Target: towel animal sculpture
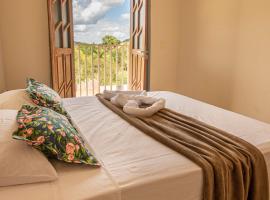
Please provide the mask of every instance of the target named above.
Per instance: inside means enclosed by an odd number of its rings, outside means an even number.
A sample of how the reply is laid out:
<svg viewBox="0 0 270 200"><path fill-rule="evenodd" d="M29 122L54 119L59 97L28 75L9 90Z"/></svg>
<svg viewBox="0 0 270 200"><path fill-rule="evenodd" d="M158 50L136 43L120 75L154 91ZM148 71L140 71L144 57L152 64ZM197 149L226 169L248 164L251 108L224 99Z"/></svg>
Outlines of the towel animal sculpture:
<svg viewBox="0 0 270 200"><path fill-rule="evenodd" d="M149 117L165 107L165 99L161 98L160 99L147 96L147 95L146 91L106 91L106 89L103 93L103 97L108 100L112 102L115 106L122 107L124 112L130 115L137 116L145 117Z"/></svg>

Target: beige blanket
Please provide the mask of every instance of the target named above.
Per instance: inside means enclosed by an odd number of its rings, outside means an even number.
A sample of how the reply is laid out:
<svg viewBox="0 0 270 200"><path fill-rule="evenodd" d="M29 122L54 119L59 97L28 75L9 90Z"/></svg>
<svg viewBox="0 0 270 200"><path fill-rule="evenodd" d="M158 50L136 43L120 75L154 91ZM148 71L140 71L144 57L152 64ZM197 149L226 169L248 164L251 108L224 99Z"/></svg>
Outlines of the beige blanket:
<svg viewBox="0 0 270 200"><path fill-rule="evenodd" d="M208 200L229 200L227 199L244 200L248 199L257 200L268 200L268 182L266 165L263 156L259 150L250 144L241 139L191 118L180 114L168 109L164 109L154 115L150 118L137 117L133 117L126 114L119 108L115 106L110 102L106 100L99 94L98 99L105 105L124 119L148 135L152 137L190 159L202 168L204 173L204 178L203 199Z"/></svg>

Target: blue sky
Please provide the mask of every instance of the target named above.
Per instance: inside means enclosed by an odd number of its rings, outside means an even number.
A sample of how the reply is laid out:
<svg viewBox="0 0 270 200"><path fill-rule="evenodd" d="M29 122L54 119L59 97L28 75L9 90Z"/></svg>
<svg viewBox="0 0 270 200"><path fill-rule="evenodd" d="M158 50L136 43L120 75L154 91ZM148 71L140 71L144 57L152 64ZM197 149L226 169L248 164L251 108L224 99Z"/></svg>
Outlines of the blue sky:
<svg viewBox="0 0 270 200"><path fill-rule="evenodd" d="M90 43L100 43L103 36L108 35L112 35L116 37L121 40L129 39L129 29L130 25L129 17L130 5L130 0L73 0L73 6L74 28L74 35L75 41Z"/></svg>

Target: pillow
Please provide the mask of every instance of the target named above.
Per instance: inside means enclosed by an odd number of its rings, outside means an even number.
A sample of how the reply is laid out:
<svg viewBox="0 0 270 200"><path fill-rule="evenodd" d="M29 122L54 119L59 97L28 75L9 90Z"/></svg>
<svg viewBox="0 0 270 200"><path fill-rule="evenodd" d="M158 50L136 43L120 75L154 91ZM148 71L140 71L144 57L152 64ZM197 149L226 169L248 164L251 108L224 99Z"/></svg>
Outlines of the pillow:
<svg viewBox="0 0 270 200"><path fill-rule="evenodd" d="M17 112L16 110L0 110L0 186L7 186L21 184L40 182L51 181L57 179L57 174L55 170L51 164L44 155L35 149L30 147L23 143L12 139L12 134L17 128L17 124L16 120Z"/></svg>
<svg viewBox="0 0 270 200"><path fill-rule="evenodd" d="M17 90L13 90L5 92L1 94L0 95L0 109L11 109L18 110L20 109L22 105L26 104L31 105L35 105L32 101L25 89L19 89Z"/></svg>
<svg viewBox="0 0 270 200"><path fill-rule="evenodd" d="M55 158L62 161L73 163L82 163L90 165L99 165L95 157L90 153L86 147L82 138L81 138L76 130L70 123L66 117L50 109L43 107L35 107L27 105L24 105L18 113L17 118L17 122L19 123L19 127L18 131L14 132L13 138L26 141L28 144L41 151L48 157Z"/></svg>
<svg viewBox="0 0 270 200"><path fill-rule="evenodd" d="M68 117L69 117L68 113L67 113L62 104L62 100L58 93L49 87L42 83L35 81L36 80L30 78L27 82L27 89L26 89L32 99L33 102L37 105L49 108L59 113Z"/></svg>

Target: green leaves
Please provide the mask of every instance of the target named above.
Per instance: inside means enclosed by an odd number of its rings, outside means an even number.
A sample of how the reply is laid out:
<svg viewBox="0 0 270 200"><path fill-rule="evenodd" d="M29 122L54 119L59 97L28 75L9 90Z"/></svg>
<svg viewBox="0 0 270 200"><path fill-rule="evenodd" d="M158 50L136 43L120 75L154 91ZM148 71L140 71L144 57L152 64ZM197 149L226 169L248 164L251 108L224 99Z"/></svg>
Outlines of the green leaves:
<svg viewBox="0 0 270 200"><path fill-rule="evenodd" d="M115 37L110 35L107 35L102 38L102 43L106 45L116 45L120 44L121 41L119 40Z"/></svg>
<svg viewBox="0 0 270 200"><path fill-rule="evenodd" d="M74 49L75 71L76 82L79 83L80 81L85 82L86 79L91 80L93 75L95 81L99 79L102 86L106 81L107 85L110 81L110 75L109 77L111 54L112 56L112 85L118 85L122 84L122 76L123 78L123 84L127 84L127 75L128 57L129 49L128 51L129 42L121 42L121 44L117 44L119 42L111 41L104 41L104 43L102 44L75 43ZM106 77L103 76L104 72L108 73ZM99 69L102 76L98 76ZM115 44L109 44L114 42Z"/></svg>

